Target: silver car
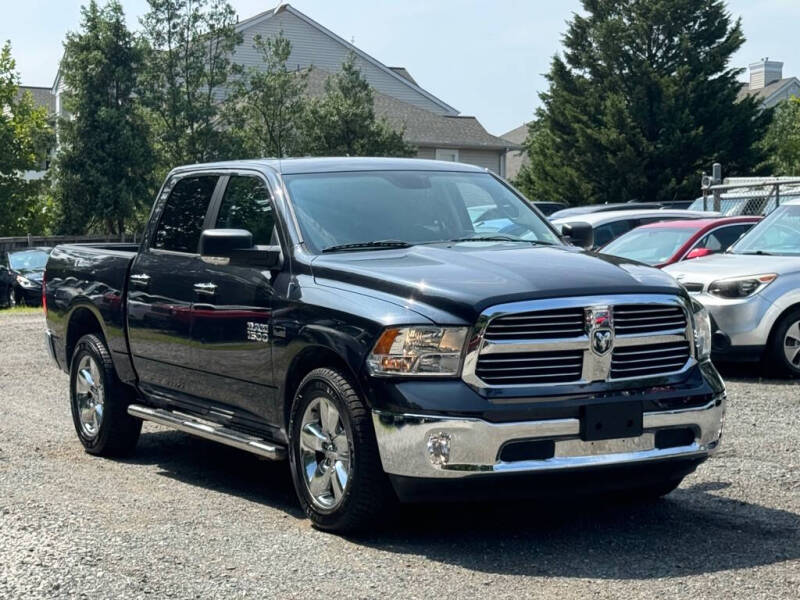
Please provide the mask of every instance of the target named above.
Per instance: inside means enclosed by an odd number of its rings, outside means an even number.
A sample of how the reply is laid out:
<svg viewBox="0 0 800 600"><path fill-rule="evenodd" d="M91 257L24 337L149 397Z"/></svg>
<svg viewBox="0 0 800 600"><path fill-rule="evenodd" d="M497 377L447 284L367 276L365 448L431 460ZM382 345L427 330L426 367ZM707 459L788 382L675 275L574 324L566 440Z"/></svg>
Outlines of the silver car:
<svg viewBox="0 0 800 600"><path fill-rule="evenodd" d="M710 311L714 332L712 349L714 357L721 360L756 361L766 358L771 365L787 374L800 375L800 199L787 202L748 232L725 253L671 265L664 269L682 283L692 295Z"/></svg>

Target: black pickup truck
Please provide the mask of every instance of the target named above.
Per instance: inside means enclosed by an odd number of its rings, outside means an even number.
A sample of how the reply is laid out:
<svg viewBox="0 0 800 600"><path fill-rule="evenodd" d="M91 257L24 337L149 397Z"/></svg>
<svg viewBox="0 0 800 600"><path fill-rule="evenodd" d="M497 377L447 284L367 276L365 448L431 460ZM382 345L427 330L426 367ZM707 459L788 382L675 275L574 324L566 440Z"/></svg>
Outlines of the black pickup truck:
<svg viewBox="0 0 800 600"><path fill-rule="evenodd" d="M725 402L724 385L710 361L709 316L666 273L622 259L588 254L566 242L584 243L581 226L559 233L509 185L485 170L461 164L419 160L346 158L242 161L188 166L172 170L157 198L141 245L60 245L51 254L45 272L46 344L59 367L70 374L70 399L77 436L90 454L117 455L132 452L145 419L277 460L288 459L300 504L318 528L351 531L372 521L394 502L516 494L607 492L639 497L666 495L714 451L720 440Z"/></svg>

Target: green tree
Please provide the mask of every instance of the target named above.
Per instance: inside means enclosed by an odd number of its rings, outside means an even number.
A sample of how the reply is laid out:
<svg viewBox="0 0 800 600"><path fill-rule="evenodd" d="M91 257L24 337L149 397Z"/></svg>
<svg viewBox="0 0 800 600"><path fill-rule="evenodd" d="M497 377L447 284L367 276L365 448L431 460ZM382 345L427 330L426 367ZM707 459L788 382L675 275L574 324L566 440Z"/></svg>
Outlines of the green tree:
<svg viewBox="0 0 800 600"><path fill-rule="evenodd" d="M402 132L395 131L384 119L377 119L374 110L374 96L371 88L355 63L355 56L351 54L343 64L341 72L329 77L325 85L325 95L310 100L300 128L304 154L318 156L410 156L414 154L414 148L403 140Z"/></svg>
<svg viewBox="0 0 800 600"><path fill-rule="evenodd" d="M10 42L6 42L0 50L0 216L0 235L19 235L29 233L43 233L47 220L38 198L43 188L43 182L25 180L24 171L38 170L46 155L47 149L52 140L52 132L48 122L46 109L36 106L30 93L19 94L20 79L11 52Z"/></svg>
<svg viewBox="0 0 800 600"><path fill-rule="evenodd" d="M308 70L290 71L286 66L292 49L291 42L281 34L275 37L265 38L259 35L254 36L254 47L263 66L259 68L252 67L247 70L233 88L232 97L227 107L225 120L232 134L238 137L242 157L283 157L296 155L300 148L298 128L305 110Z"/></svg>
<svg viewBox="0 0 800 600"><path fill-rule="evenodd" d="M548 77L550 89L541 95L543 105L536 115L545 134L529 137L527 147L532 153L528 179L540 200L567 200L576 204L636 199L650 201L695 197L698 193L700 173L717 160L730 175L754 173L765 159L760 143L772 115L760 109L755 99L738 100L740 70L729 67L731 57L745 41L739 20L733 23L723 0L583 0L584 14L574 16L564 37L564 57L554 57Z"/></svg>
<svg viewBox="0 0 800 600"><path fill-rule="evenodd" d="M769 161L774 175L795 176L800 176L800 98L792 97L787 101L780 103L776 109L774 119L765 138L765 147L770 154Z"/></svg>
<svg viewBox="0 0 800 600"><path fill-rule="evenodd" d="M218 122L227 102L226 87L240 68L231 61L231 54L242 38L235 28L237 20L236 13L226 0L148 0L149 11L141 18L142 36L147 48L147 54L138 92L150 113L157 149L166 167L227 157L231 151L228 133Z"/></svg>
<svg viewBox="0 0 800 600"><path fill-rule="evenodd" d="M123 10L118 0L111 0L102 8L93 0L81 10L82 18L80 31L67 34L61 72L66 89L65 106L70 116L59 123L60 148L56 163L56 195L62 206L62 230L77 233L91 229L121 235L150 201L154 164L148 128L135 96L137 72L141 67L143 55L132 34L126 27Z"/></svg>

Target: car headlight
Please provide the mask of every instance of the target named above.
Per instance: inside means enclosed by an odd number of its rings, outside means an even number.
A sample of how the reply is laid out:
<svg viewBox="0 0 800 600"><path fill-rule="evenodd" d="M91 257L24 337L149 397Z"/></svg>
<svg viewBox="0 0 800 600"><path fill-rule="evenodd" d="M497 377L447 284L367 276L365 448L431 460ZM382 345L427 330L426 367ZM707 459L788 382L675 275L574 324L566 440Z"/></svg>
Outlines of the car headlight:
<svg viewBox="0 0 800 600"><path fill-rule="evenodd" d="M696 359L699 361L709 358L711 353L712 339L712 335L711 318L706 308L696 300L692 300L692 305L694 325L694 338Z"/></svg>
<svg viewBox="0 0 800 600"><path fill-rule="evenodd" d="M31 288L35 287L35 283L21 275L17 275L16 278L17 283L24 288Z"/></svg>
<svg viewBox="0 0 800 600"><path fill-rule="evenodd" d="M761 290L772 282L777 278L777 274L772 273L770 274L765 274L725 279L715 281L711 283L708 289L708 293L715 296L723 298L742 298L750 296Z"/></svg>
<svg viewBox="0 0 800 600"><path fill-rule="evenodd" d="M468 328L459 327L414 326L416 327L392 328L386 329L381 335L367 359L367 365L371 374L386 376L422 376L426 375L455 376L459 372L463 348L466 340Z"/></svg>

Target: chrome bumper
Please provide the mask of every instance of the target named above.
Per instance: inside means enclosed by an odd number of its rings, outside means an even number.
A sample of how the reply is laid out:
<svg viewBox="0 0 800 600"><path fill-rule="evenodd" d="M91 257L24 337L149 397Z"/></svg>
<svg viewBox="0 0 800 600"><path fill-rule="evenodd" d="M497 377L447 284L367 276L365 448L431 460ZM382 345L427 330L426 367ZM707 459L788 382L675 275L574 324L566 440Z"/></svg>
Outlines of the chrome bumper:
<svg viewBox="0 0 800 600"><path fill-rule="evenodd" d="M539 472L647 462L671 458L703 458L715 450L721 437L725 407L724 395L704 406L688 409L643 413L644 434L640 437L586 443L580 439L580 419L574 418L508 423L492 423L478 419L464 419L404 414L392 414L373 411L373 421L383 468L388 474L422 478L456 478L491 473ZM498 459L504 443L515 441L555 440L555 455L549 459L505 462ZM679 426L693 428L696 440L690 445L661 449L655 448L655 431ZM431 436L441 439L441 433L450 439L449 459L445 465L432 459L428 447Z"/></svg>

